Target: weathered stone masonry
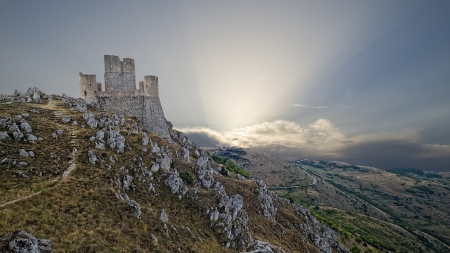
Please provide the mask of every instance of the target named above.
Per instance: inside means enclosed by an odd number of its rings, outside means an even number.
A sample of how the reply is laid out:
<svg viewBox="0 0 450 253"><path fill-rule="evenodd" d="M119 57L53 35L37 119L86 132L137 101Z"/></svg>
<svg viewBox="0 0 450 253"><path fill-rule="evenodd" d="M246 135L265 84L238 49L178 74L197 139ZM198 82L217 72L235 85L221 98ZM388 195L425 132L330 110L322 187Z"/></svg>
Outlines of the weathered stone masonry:
<svg viewBox="0 0 450 253"><path fill-rule="evenodd" d="M79 73L80 97L84 99L87 103L95 107L99 110L113 112L118 114L122 114L139 119L144 126L150 131L155 133L159 136L170 140L170 136L168 130L168 125L163 112L159 97L158 84L158 77L148 75L144 77L144 81L139 82L139 89L136 89L135 70L135 66L134 59L124 58L122 62L118 56L108 55L104 55L105 71L104 77L105 81L105 90L102 92L102 85L96 81L96 75L88 75Z"/></svg>

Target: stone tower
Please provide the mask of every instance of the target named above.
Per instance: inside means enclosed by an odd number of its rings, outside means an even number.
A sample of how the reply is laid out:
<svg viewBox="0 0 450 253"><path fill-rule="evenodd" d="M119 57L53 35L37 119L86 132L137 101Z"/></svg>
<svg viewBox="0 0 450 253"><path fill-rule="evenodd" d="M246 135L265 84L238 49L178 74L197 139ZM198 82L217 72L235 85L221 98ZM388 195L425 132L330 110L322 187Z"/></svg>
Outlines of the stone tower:
<svg viewBox="0 0 450 253"><path fill-rule="evenodd" d="M98 92L101 92L101 83L97 83L96 80L96 75L94 75L82 74L80 71L79 76L80 96L80 98L83 98L87 103L91 103L97 101L96 97L98 94Z"/></svg>
<svg viewBox="0 0 450 253"><path fill-rule="evenodd" d="M134 59L124 58L122 62L118 56L110 55L104 55L105 71L104 75L105 83L105 90L113 92L132 92L136 89L135 70L135 64Z"/></svg>

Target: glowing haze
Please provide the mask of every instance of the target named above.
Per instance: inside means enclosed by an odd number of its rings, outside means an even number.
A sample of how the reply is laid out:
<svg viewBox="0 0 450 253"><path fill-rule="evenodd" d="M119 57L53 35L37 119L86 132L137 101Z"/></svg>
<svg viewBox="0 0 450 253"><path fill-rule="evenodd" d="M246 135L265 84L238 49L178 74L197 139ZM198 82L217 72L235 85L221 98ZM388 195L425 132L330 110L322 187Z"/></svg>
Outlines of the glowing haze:
<svg viewBox="0 0 450 253"><path fill-rule="evenodd" d="M185 132L200 146L233 145L247 147L267 152L283 159L330 159L384 168L411 167L432 170L450 170L450 52L450 2L446 1L176 1L165 2L85 1L71 2L45 1L0 1L0 93L11 93L16 89L24 91L31 86L37 86L47 93L65 93L76 97L78 93L77 72L97 74L97 80L103 82L103 54L112 54L136 59L136 78L149 74L159 76L161 99L166 116L176 128Z"/></svg>

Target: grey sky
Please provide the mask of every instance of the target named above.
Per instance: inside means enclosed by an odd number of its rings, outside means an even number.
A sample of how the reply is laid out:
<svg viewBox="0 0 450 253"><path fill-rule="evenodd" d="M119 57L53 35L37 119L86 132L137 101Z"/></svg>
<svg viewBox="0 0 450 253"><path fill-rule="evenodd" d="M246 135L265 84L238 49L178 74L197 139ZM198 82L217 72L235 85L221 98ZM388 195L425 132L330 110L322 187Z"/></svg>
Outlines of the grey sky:
<svg viewBox="0 0 450 253"><path fill-rule="evenodd" d="M230 137L235 143L265 150L285 159L306 158L325 158L383 167L412 167L437 170L450 170L450 39L450 1L163 1L12 1L0 0L0 93L11 93L16 89L23 91L33 85L46 92L78 97L78 72L97 75L97 81L103 82L103 54L112 54L135 59L137 80L148 74L159 76L161 101L167 118L178 128L183 129L199 141L211 140L210 144L231 144ZM303 139L287 144L287 139L277 138L279 142L265 145L242 134L260 136L261 127L276 128L279 135ZM301 131L321 135L316 122L325 122L334 138L318 139ZM290 122L298 125L295 134L282 132ZM216 134L211 139L208 130L214 130ZM317 147L316 152L309 148L308 143ZM402 152L390 152L388 146ZM286 145L300 145L296 148Z"/></svg>

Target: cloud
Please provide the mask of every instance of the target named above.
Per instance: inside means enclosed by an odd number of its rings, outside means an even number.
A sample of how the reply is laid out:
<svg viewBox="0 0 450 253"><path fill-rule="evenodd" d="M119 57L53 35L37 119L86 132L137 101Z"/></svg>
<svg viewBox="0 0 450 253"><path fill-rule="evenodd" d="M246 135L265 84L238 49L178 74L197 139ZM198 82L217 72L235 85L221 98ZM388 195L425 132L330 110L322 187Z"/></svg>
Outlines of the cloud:
<svg viewBox="0 0 450 253"><path fill-rule="evenodd" d="M328 108L328 106L319 106L315 107L311 107L313 108L318 109Z"/></svg>
<svg viewBox="0 0 450 253"><path fill-rule="evenodd" d="M301 104L294 104L291 106L296 107L308 107L308 106Z"/></svg>
<svg viewBox="0 0 450 253"><path fill-rule="evenodd" d="M320 119L315 122L306 126L302 126L294 122L281 120L272 121L222 132L202 127L177 129L185 133L199 146L205 147L224 146L237 146L271 154L283 160L309 159L338 160L359 165L367 165L385 169L397 167L409 167L430 170L450 170L450 145L438 145L422 144L418 135L413 132L406 132L391 134L349 137L345 135L327 119Z"/></svg>

